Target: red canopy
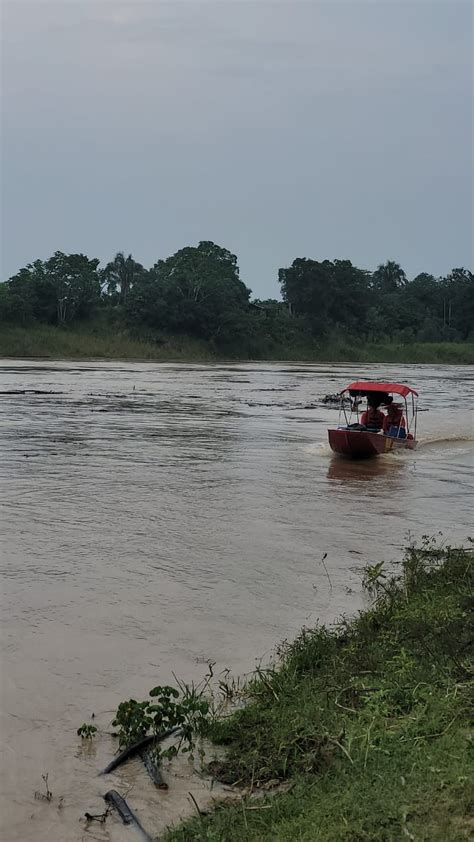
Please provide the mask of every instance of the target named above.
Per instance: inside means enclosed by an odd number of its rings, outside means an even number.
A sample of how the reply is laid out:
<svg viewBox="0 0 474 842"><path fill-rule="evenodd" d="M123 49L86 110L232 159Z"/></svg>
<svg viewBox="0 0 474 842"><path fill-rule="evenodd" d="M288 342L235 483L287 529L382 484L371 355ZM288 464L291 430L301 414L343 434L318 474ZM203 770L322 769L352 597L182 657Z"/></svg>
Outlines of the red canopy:
<svg viewBox="0 0 474 842"><path fill-rule="evenodd" d="M418 396L418 393L410 387L402 384L392 383L384 383L365 381L357 381L346 387L343 391L348 391L352 394L357 393L380 392L398 394L404 397L411 394Z"/></svg>

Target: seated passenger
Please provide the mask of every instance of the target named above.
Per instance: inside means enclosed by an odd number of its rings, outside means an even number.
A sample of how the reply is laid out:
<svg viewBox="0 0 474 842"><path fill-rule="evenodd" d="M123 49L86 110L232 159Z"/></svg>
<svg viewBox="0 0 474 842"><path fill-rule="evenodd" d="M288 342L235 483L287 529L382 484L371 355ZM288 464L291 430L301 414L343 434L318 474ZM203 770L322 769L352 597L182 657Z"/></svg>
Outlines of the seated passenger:
<svg viewBox="0 0 474 842"><path fill-rule="evenodd" d="M406 438L406 423L401 406L392 401L387 408L387 414L384 419L382 429L384 434L394 437Z"/></svg>
<svg viewBox="0 0 474 842"><path fill-rule="evenodd" d="M365 426L368 430L378 432L382 429L385 422L386 417L383 412L380 411L377 404L372 403L368 403L367 411L363 412L360 421L361 424Z"/></svg>

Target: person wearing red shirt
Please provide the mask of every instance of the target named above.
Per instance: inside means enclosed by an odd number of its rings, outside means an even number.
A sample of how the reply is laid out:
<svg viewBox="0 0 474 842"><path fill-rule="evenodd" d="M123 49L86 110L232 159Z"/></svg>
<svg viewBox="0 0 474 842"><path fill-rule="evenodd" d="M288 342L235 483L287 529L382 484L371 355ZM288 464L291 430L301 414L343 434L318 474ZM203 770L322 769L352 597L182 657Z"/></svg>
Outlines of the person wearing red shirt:
<svg viewBox="0 0 474 842"><path fill-rule="evenodd" d="M390 403L387 408L387 414L384 418L382 428L383 434L406 438L406 423L401 406L395 403Z"/></svg>
<svg viewBox="0 0 474 842"><path fill-rule="evenodd" d="M366 411L362 413L360 423L369 429L369 430L378 432L382 429L386 419L384 413L379 410L378 406L369 403Z"/></svg>

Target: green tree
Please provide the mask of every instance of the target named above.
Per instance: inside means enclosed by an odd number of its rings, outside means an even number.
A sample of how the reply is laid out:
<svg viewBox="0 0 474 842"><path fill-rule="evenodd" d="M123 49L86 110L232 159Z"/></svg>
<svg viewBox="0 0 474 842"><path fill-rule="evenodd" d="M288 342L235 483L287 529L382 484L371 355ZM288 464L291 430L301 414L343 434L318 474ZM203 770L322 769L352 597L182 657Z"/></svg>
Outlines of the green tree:
<svg viewBox="0 0 474 842"><path fill-rule="evenodd" d="M308 336L304 319L299 316L290 314L287 303L273 299L260 300L256 299L250 302L249 309L250 317L248 323L248 328L245 338L244 349L245 355L250 358L272 356L276 353L284 353L284 348L294 348L307 344Z"/></svg>
<svg viewBox="0 0 474 842"><path fill-rule="evenodd" d="M24 268L7 282L1 285L0 316L3 321L9 321L18 323L24 326L34 321L38 304L36 290L31 280L31 276L28 268Z"/></svg>
<svg viewBox="0 0 474 842"><path fill-rule="evenodd" d="M474 331L474 274L470 271L463 268L455 268L444 278L440 280L441 295L443 312L443 324L451 334L451 338L457 338L453 332L458 333L458 338L467 339L473 335Z"/></svg>
<svg viewBox="0 0 474 842"><path fill-rule="evenodd" d="M367 313L370 302L369 279L370 273L356 267L348 260L334 260L333 267L331 290L331 301L329 309L329 314L332 325L337 329L342 329L353 334L357 333L365 334L367 327Z"/></svg>
<svg viewBox="0 0 474 842"><path fill-rule="evenodd" d="M372 275L371 280L373 288L383 293L389 293L394 292L406 285L407 281L405 273L398 263L394 261L387 260L385 264L379 265Z"/></svg>
<svg viewBox="0 0 474 842"><path fill-rule="evenodd" d="M329 291L331 278L332 263L328 260L321 262L305 258L296 258L290 267L279 269L279 279L283 299L288 305L291 313L306 317L308 324L314 334L323 334L328 326Z"/></svg>
<svg viewBox="0 0 474 842"><path fill-rule="evenodd" d="M6 284L0 282L0 322L9 321L9 293L8 288Z"/></svg>
<svg viewBox="0 0 474 842"><path fill-rule="evenodd" d="M306 318L308 326L315 336L321 336L329 332L342 328L353 333L357 331L366 329L366 317L369 299L368 273L356 267L348 260L325 260L321 262L305 258L297 258L289 268L279 269L279 279L281 286L283 299L288 305L292 313Z"/></svg>
<svg viewBox="0 0 474 842"><path fill-rule="evenodd" d="M187 333L219 342L224 342L244 331L247 317L250 292L240 279L236 257L227 250L209 241L201 241L197 247L185 247L167 259L158 261L150 271L149 277L136 283L127 300L127 309L130 320L146 323L173 332Z"/></svg>
<svg viewBox="0 0 474 842"><path fill-rule="evenodd" d="M63 325L77 318L85 318L90 316L100 297L100 283L97 271L98 259L91 260L81 254L65 254L58 251L46 261L38 260L22 269L7 282L10 314L12 319L23 323L34 320Z"/></svg>
<svg viewBox="0 0 474 842"><path fill-rule="evenodd" d="M108 263L103 270L99 271L102 285L113 299L124 303L130 291L137 280L143 279L146 272L142 264L134 260L130 253L126 259L123 252L117 252L113 260Z"/></svg>
<svg viewBox="0 0 474 842"><path fill-rule="evenodd" d="M404 286L404 293L407 298L415 304L426 307L430 309L437 308L439 301L439 282L434 276L428 273L422 272L411 281Z"/></svg>
<svg viewBox="0 0 474 842"><path fill-rule="evenodd" d="M402 310L402 321L409 324L414 338L423 341L436 341L443 337L443 327L441 318L440 299L440 283L432 274L422 272L399 291L399 297Z"/></svg>
<svg viewBox="0 0 474 842"><path fill-rule="evenodd" d="M413 322L412 315L401 293L407 285L407 279L405 273L398 263L388 260L384 264L380 264L370 277L369 281L370 293L369 333L372 339L393 339L399 331L405 330L404 339L413 338Z"/></svg>
<svg viewBox="0 0 474 842"><path fill-rule="evenodd" d="M58 325L64 325L76 318L81 319L91 315L100 298L100 283L97 268L100 261L96 259L91 260L82 254L73 254L67 255L58 251L44 264L45 275L54 287L56 303L56 321Z"/></svg>

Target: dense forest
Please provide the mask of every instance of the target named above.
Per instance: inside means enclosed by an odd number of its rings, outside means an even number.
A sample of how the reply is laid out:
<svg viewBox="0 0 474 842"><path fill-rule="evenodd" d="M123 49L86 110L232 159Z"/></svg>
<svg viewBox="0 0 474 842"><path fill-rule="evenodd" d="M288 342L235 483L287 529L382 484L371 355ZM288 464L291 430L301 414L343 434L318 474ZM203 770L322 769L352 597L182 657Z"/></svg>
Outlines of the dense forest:
<svg viewBox="0 0 474 842"><path fill-rule="evenodd" d="M148 334L156 341L171 334L180 334L207 340L217 349L226 350L244 346L261 350L273 343L294 345L304 341L324 341L339 336L365 342L448 342L472 340L474 336L474 274L463 268L456 268L442 278L424 272L409 281L399 263L388 261L373 271L358 268L348 260L316 260L297 257L289 267L278 270L282 301L251 299L251 292L240 278L237 258L227 250L209 241L203 241L196 247L187 247L147 269L130 255L119 252L111 262L101 268L99 260L80 254L65 254L58 251L46 261L37 260L0 285L0 322L26 327L43 324L67 327L100 319L102 324Z"/></svg>

